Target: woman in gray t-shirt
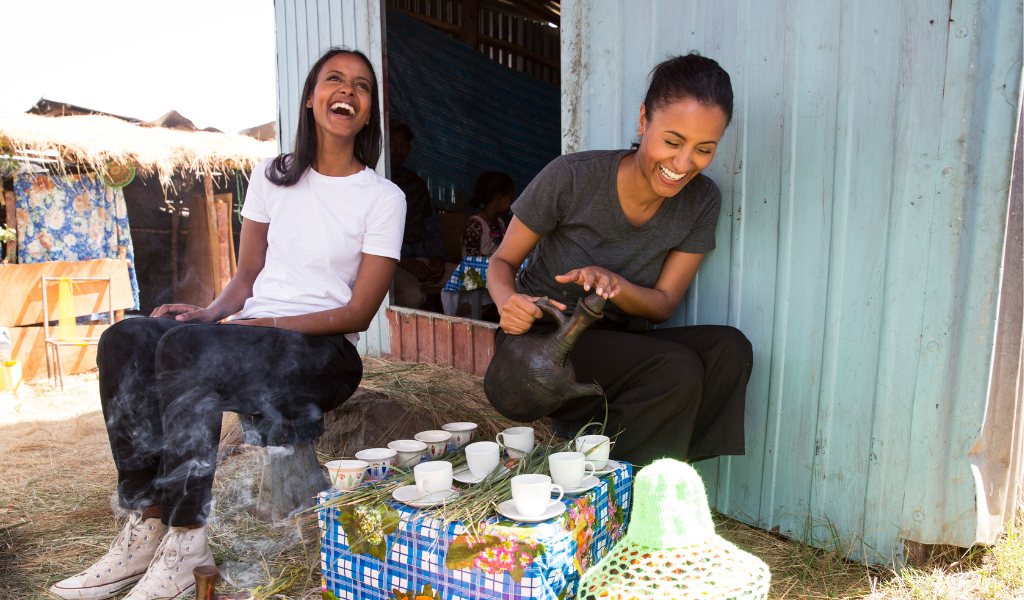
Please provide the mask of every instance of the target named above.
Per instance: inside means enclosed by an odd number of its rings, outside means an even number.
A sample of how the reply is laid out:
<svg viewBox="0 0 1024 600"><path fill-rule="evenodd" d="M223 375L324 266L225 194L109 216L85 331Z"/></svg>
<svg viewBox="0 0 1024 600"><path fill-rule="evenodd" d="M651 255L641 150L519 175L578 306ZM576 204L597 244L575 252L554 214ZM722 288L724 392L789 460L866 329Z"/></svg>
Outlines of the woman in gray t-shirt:
<svg viewBox="0 0 1024 600"><path fill-rule="evenodd" d="M640 331L627 329L634 316L659 324L672 317L706 254L715 247L714 233L722 200L718 189L701 171L709 165L732 115L733 98L729 76L714 60L692 54L671 58L656 67L639 115L640 142L630 150L585 152L559 157L542 170L513 205L514 218L488 269L488 289L502 317L495 344L499 346L511 335L528 335L553 328L533 302L543 295L570 314L579 298L595 292L608 299L603 318L579 338L571 354L578 382L598 382L607 396L607 434L618 435L611 457L643 465L659 458L693 459L744 452L743 419L745 390L752 366L752 348L741 332L732 327L711 325ZM605 420L605 397L595 396L571 399L551 413L557 433L571 436L578 431L571 426ZM490 398L500 412L505 399ZM515 272L528 255L530 259L523 271Z"/></svg>

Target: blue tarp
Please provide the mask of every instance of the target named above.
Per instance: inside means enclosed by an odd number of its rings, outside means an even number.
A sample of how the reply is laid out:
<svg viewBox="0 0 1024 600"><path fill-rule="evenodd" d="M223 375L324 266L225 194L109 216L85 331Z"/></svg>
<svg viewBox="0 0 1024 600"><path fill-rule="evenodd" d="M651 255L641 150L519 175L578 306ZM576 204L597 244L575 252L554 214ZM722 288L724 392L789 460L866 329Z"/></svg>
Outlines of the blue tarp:
<svg viewBox="0 0 1024 600"><path fill-rule="evenodd" d="M475 49L389 8L387 15L388 100L391 118L409 124L416 138L405 166L418 173L428 184L432 196L443 208L471 197L477 176L486 171L504 171L516 182L517 196L545 165L560 154L560 91L557 87L527 76L494 62Z"/></svg>

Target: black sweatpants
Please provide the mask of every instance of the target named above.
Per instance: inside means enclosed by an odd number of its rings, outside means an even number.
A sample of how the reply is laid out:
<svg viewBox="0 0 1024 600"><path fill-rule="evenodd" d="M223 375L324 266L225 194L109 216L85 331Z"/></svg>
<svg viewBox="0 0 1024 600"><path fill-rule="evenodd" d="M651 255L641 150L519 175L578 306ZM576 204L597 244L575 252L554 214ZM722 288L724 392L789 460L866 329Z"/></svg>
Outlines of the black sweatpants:
<svg viewBox="0 0 1024 600"><path fill-rule="evenodd" d="M581 425L591 421L604 422L607 403L606 434L616 436L610 457L642 466L663 457L685 460L744 453L744 417L745 393L753 362L751 344L739 330L728 326L706 325L641 331L604 329L599 321L579 337L570 354L578 382L596 382L605 390L605 396L591 396L570 400L549 415L552 419ZM553 327L539 322L526 336L551 331ZM509 336L499 329L495 345L501 345Z"/></svg>
<svg viewBox="0 0 1024 600"><path fill-rule="evenodd" d="M315 337L284 329L228 324L183 324L168 318L134 318L116 323L101 336L97 355L101 402L118 476L120 506L133 511L160 504L165 525L184 526L205 522L209 513L223 411L229 411L271 419L314 418L346 401L355 391L362 376L362 364L355 347L342 336Z"/></svg>

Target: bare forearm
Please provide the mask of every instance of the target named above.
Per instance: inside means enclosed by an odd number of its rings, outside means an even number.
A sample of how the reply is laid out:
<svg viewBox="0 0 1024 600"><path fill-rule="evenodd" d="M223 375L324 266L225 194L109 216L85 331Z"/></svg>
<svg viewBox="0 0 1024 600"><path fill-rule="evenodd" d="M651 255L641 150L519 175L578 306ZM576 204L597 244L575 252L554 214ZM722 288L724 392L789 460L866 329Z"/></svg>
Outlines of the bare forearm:
<svg viewBox="0 0 1024 600"><path fill-rule="evenodd" d="M229 282L221 292L207 308L213 313L215 320L222 320L240 311L243 307L246 300L252 296L253 292L253 286L252 282L246 279L236 276Z"/></svg>
<svg viewBox="0 0 1024 600"><path fill-rule="evenodd" d="M363 312L348 306L296 316L258 319L256 324L287 329L314 336L327 335L334 335L363 332L367 329L372 318L367 319Z"/></svg>
<svg viewBox="0 0 1024 600"><path fill-rule="evenodd" d="M628 314L645 319L655 324L663 322L672 316L678 305L668 294L659 290L644 287L624 281L620 283L621 291L609 300Z"/></svg>
<svg viewBox="0 0 1024 600"><path fill-rule="evenodd" d="M487 281L487 289L496 307L501 311L510 297L516 293L515 282L515 272L512 266L500 258L492 257L488 264Z"/></svg>

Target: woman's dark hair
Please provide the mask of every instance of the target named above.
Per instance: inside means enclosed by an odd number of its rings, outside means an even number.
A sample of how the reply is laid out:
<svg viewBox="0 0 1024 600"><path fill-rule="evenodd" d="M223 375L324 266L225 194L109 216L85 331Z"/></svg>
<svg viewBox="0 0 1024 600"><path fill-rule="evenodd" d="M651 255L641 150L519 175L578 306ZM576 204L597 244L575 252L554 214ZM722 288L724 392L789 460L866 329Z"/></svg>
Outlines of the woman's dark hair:
<svg viewBox="0 0 1024 600"><path fill-rule="evenodd" d="M476 181L474 194L470 201L470 206L480 207L484 206L498 197L508 194L514 194L515 190L515 185L511 177L504 172L494 171L490 171L482 174Z"/></svg>
<svg viewBox="0 0 1024 600"><path fill-rule="evenodd" d="M727 125L731 120L733 112L733 93L730 76L715 60L702 56L695 51L685 55L672 57L657 65L651 72L651 81L644 100L648 119L655 112L667 104L685 99L692 99L706 106L718 106L723 110L727 118Z"/></svg>
<svg viewBox="0 0 1024 600"><path fill-rule="evenodd" d="M383 136L380 115L379 87L376 74L368 57L360 51L337 47L332 47L325 52L310 69L305 81L300 102L301 112L296 132L293 153L276 156L267 172L268 179L274 184L285 187L295 185L315 160L317 147L316 126L313 109L306 106L306 102L312 95L321 69L328 60L340 54L352 54L362 59L370 71L372 79L370 122L357 133L353 153L355 158L368 167L375 170L382 151Z"/></svg>

